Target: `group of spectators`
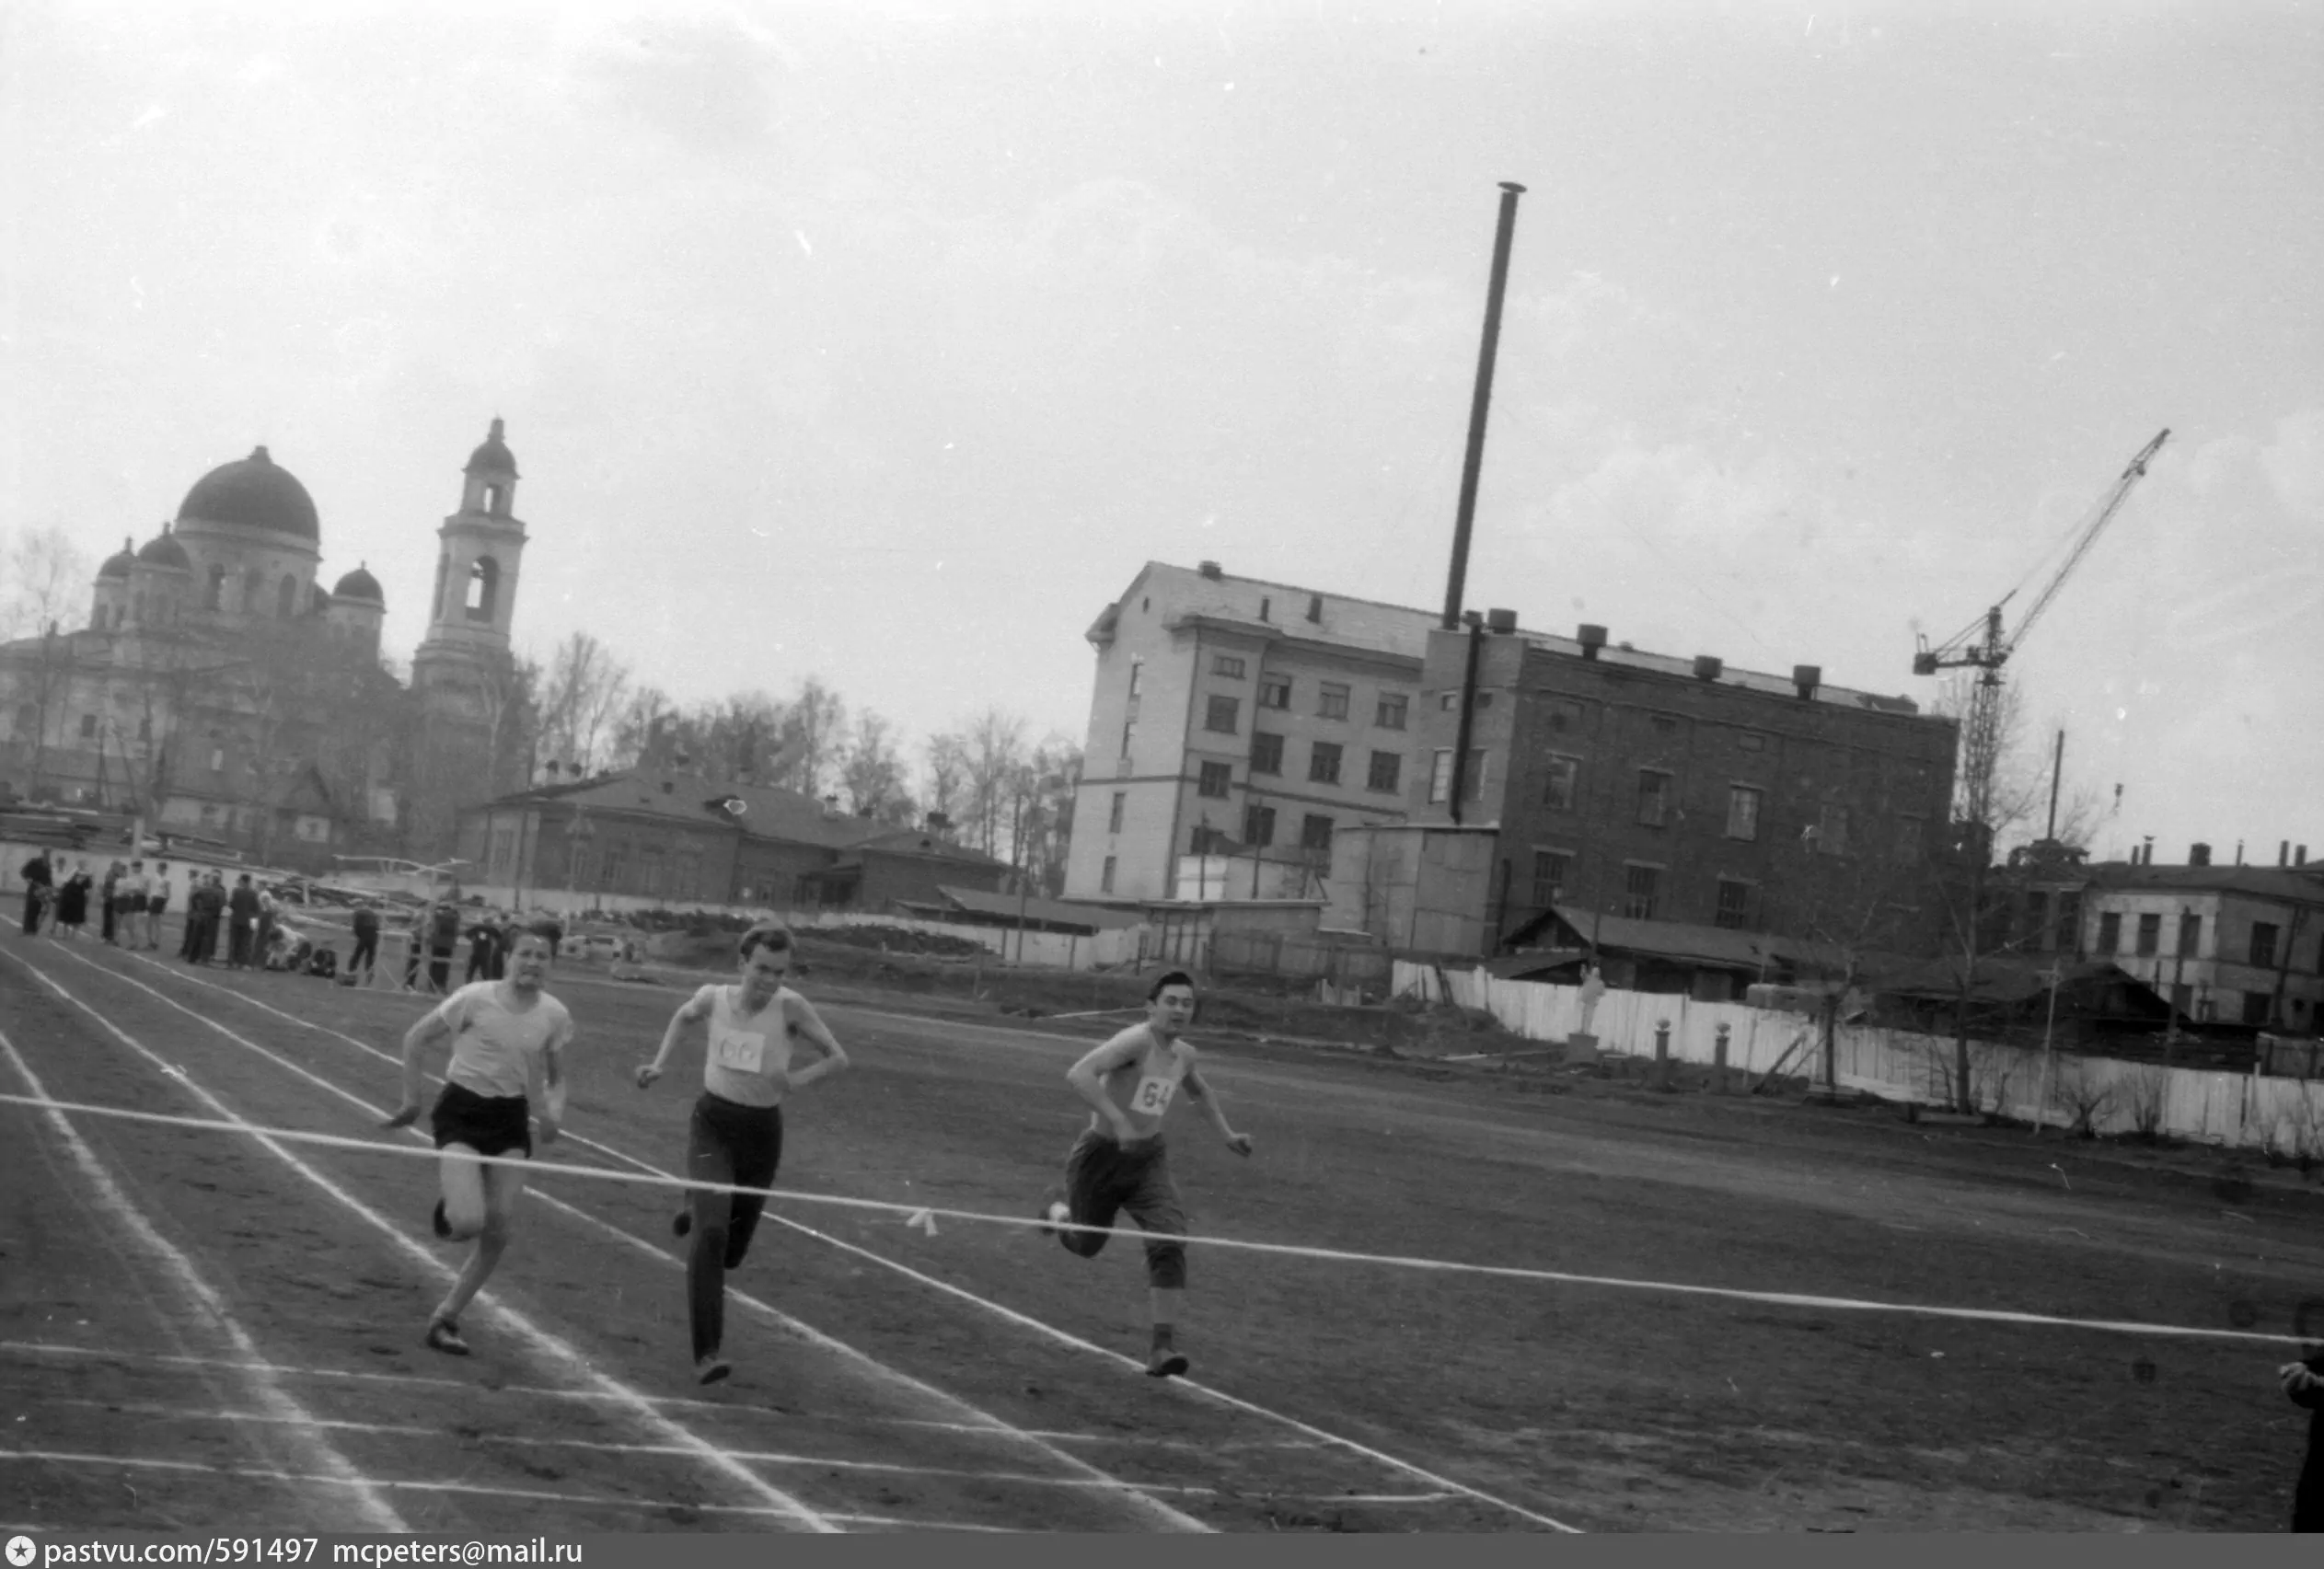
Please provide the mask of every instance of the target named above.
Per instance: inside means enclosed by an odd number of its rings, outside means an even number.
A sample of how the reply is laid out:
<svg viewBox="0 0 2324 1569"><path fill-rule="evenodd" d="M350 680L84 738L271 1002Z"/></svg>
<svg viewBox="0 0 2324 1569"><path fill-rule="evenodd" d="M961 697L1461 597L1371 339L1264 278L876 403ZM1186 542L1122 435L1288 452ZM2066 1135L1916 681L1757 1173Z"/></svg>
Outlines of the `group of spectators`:
<svg viewBox="0 0 2324 1569"><path fill-rule="evenodd" d="M225 871L211 870L190 873L184 927L177 957L188 964L341 975L351 984L370 985L376 980L383 913L378 901L360 899L353 913L353 949L342 968L335 947L320 946L292 919L284 903L246 871L227 883ZM99 881L82 859L68 868L44 849L24 864L23 929L27 936L83 937L93 910L102 917L101 940L121 947L159 949L161 919L172 897L168 862L156 862L150 873L144 859L111 862ZM456 896L431 900L406 917L410 933L401 982L404 990L449 994L453 966L463 939L468 944L465 981L503 979L510 950L522 925L515 916L480 909L465 912Z"/></svg>
<svg viewBox="0 0 2324 1569"><path fill-rule="evenodd" d="M540 929L537 924L528 926L514 916L478 908L470 919L455 897L433 900L412 912L402 983L405 990L444 995L452 990L451 973L462 940L468 943L464 982L504 979L508 959L517 935L524 929ZM367 984L375 959L381 916L370 901L364 901L354 913L355 953L348 967L351 974L359 971ZM550 935L552 958L560 943L562 931L552 929Z"/></svg>
<svg viewBox="0 0 2324 1569"><path fill-rule="evenodd" d="M160 919L169 902L168 862L159 862L150 875L143 859L110 863L100 881L92 875L87 859L76 859L68 871L58 859L40 850L22 869L26 888L22 922L27 936L40 935L44 922L51 936L75 940L85 936L92 909L100 917L102 940L120 946L157 948Z"/></svg>

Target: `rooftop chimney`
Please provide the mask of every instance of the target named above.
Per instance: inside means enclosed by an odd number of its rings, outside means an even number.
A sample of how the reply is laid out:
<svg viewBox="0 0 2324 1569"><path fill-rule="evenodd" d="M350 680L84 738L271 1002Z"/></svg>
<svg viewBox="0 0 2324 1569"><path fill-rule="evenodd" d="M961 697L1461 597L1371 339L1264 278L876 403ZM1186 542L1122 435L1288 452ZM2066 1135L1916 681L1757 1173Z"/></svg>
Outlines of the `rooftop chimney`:
<svg viewBox="0 0 2324 1569"><path fill-rule="evenodd" d="M1323 617L1324 600L1320 594L1311 595L1306 616L1307 620L1312 623L1320 623Z"/></svg>
<svg viewBox="0 0 2324 1569"><path fill-rule="evenodd" d="M1460 618L1463 625L1473 629L1482 629L1485 623L1483 616L1477 611L1463 611Z"/></svg>
<svg viewBox="0 0 2324 1569"><path fill-rule="evenodd" d="M1721 674L1723 667L1722 662L1718 657L1706 655L1696 655L1693 663L1694 675L1698 680L1716 681Z"/></svg>
<svg viewBox="0 0 2324 1569"><path fill-rule="evenodd" d="M2211 863L2211 846L2206 843L2198 843L2191 844L2189 854L2189 865L2195 867L2208 867Z"/></svg>
<svg viewBox="0 0 2324 1569"><path fill-rule="evenodd" d="M1485 622L1489 631L1498 634L1509 634L1516 631L1518 621L1516 613L1513 609L1497 608L1488 610Z"/></svg>
<svg viewBox="0 0 2324 1569"><path fill-rule="evenodd" d="M2295 848L2294 865L2297 867L2306 867L2307 859L2307 853L2306 845L2300 845Z"/></svg>
<svg viewBox="0 0 2324 1569"><path fill-rule="evenodd" d="M2240 868L2244 863L2244 841L2238 839L2237 843L2235 865Z"/></svg>
<svg viewBox="0 0 2324 1569"><path fill-rule="evenodd" d="M2290 841L2280 841L2278 864L2279 868L2288 866L2291 848Z"/></svg>
<svg viewBox="0 0 2324 1569"><path fill-rule="evenodd" d="M1792 677L1798 696L1804 700L1814 698L1820 686L1821 673L1820 666L1800 664L1794 667Z"/></svg>
<svg viewBox="0 0 2324 1569"><path fill-rule="evenodd" d="M1199 575L1216 582L1223 577L1220 563L1215 560L1205 560L1200 562L1197 569Z"/></svg>
<svg viewBox="0 0 2324 1569"><path fill-rule="evenodd" d="M1581 647L1581 655L1586 660L1596 660L1608 637L1607 629L1601 625L1583 624L1578 628L1578 640Z"/></svg>

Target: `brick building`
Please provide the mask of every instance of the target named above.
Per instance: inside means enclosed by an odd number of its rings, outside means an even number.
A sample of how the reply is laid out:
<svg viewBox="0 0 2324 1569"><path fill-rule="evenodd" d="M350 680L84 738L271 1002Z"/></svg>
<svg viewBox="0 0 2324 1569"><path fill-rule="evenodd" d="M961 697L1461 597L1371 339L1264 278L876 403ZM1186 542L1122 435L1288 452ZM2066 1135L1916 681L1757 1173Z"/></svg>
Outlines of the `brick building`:
<svg viewBox="0 0 2324 1569"><path fill-rule="evenodd" d="M1444 631L1438 614L1226 574L1215 562L1191 571L1150 561L1088 632L1099 656L1066 886L1068 898L1097 900L1324 898L1329 925L1367 930L1393 945L1444 952L1491 952L1531 939L1558 910L1836 940L1853 948L1925 948L1945 915L1934 879L1946 862L1957 728L1904 699L1829 686L1807 665L1785 678L1611 646L1599 628L1570 639L1520 630L1501 612L1488 629Z"/></svg>
<svg viewBox="0 0 2324 1569"><path fill-rule="evenodd" d="M1334 862L1334 917L1402 946L1484 954L1530 943L1559 917L1584 921L1591 914L1807 937L1867 950L1924 951L1942 928L1941 886L1958 733L1952 721L1921 714L1913 701L1827 686L1810 665L1780 677L1609 645L1602 629L1584 626L1574 639L1518 630L1513 617L1497 611L1491 627L1430 630L1416 700L1415 767L1403 824L1351 835Z"/></svg>
<svg viewBox="0 0 2324 1569"><path fill-rule="evenodd" d="M997 890L1010 871L995 859L916 830L839 814L806 795L773 787L713 782L699 776L644 769L513 793L461 813L458 854L469 863L462 877L528 902L546 894L612 907L641 905L885 909L896 900L934 900L942 885Z"/></svg>

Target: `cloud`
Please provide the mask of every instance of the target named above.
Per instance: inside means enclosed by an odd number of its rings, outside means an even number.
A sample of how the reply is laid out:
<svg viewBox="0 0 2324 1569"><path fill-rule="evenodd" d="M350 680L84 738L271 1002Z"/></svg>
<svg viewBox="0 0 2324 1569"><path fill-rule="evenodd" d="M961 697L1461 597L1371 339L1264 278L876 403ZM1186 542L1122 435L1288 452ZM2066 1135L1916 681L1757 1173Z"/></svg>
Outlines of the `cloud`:
<svg viewBox="0 0 2324 1569"><path fill-rule="evenodd" d="M2285 416L2277 421L2275 442L2259 450L2258 460L2287 514L2315 529L2324 529L2324 409L2308 409Z"/></svg>
<svg viewBox="0 0 2324 1569"><path fill-rule="evenodd" d="M778 119L777 69L796 69L798 57L772 30L729 6L689 17L658 15L596 27L571 40L567 71L576 94L612 105L691 150L720 156L765 144Z"/></svg>

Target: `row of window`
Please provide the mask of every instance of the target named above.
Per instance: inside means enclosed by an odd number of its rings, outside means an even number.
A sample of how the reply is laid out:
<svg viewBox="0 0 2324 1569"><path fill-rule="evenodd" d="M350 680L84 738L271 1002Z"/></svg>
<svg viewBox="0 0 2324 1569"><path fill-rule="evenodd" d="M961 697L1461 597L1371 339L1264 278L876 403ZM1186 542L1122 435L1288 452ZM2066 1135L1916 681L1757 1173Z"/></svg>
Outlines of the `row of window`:
<svg viewBox="0 0 2324 1569"><path fill-rule="evenodd" d="M2118 911L2100 914L2098 940L2092 952L2102 956L2128 952L2145 958L2159 955L2164 917L2159 913L2144 913L2137 915L2133 948L2123 947L2123 915ZM2276 923L2254 921L2250 929L2245 963L2253 967L2271 968L2277 966L2284 929ZM2191 959L2199 954L2203 917L2183 912L2178 920L2176 956ZM2044 896L2037 893L2028 901L2035 915L2035 929L2041 929L2039 915ZM2324 948L2319 948L2318 968L2324 972ZM2287 968L2291 962L2288 949L2280 952Z"/></svg>
<svg viewBox="0 0 2324 1569"><path fill-rule="evenodd" d="M1342 780L1346 749L1340 743L1311 742L1307 775L1308 782L1337 786ZM1365 789L1393 794L1401 790L1402 754L1375 750L1370 753ZM1284 772L1284 736L1262 731L1254 734L1250 764L1251 774L1278 776ZM1204 780L1208 781L1214 767L1223 775L1229 770L1226 764L1203 764ZM1206 782L1202 793L1225 795L1224 778L1215 790Z"/></svg>
<svg viewBox="0 0 2324 1569"><path fill-rule="evenodd" d="M1636 775L1636 820L1640 825L1666 827L1672 818L1676 790L1675 775L1667 769L1639 768ZM1759 786L1735 784L1729 787L1724 836L1739 841L1755 842L1760 836L1765 791ZM1853 813L1848 806L1826 803L1820 808L1819 820L1805 830L1802 836L1813 852L1838 857L1849 853ZM1577 810L1580 759L1554 754L1547 760L1541 804L1551 811L1570 812ZM1900 862L1916 860L1922 850L1922 820L1909 816L1897 819L1893 854ZM1434 804L1445 800L1451 752L1439 752L1429 801ZM1471 775L1482 785L1483 752L1472 752ZM1464 799L1474 799L1475 787L1464 787Z"/></svg>
<svg viewBox="0 0 2324 1569"><path fill-rule="evenodd" d="M1239 734L1241 698L1213 692L1207 696L1204 728L1211 733ZM1350 715L1351 687L1346 683L1321 682L1318 688L1315 718L1346 721ZM1374 710L1374 724L1379 728L1402 731L1408 726L1408 696L1384 693L1378 697ZM1292 708L1292 680L1289 677L1262 677L1255 706L1261 710L1289 711ZM1243 663L1220 656L1220 664ZM1130 697L1139 696L1134 682Z"/></svg>

